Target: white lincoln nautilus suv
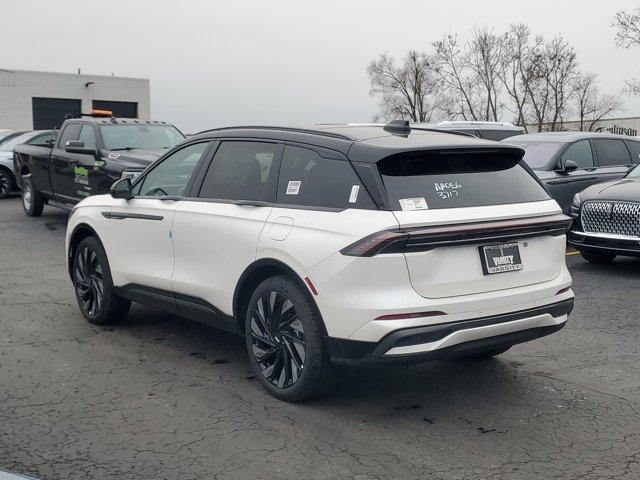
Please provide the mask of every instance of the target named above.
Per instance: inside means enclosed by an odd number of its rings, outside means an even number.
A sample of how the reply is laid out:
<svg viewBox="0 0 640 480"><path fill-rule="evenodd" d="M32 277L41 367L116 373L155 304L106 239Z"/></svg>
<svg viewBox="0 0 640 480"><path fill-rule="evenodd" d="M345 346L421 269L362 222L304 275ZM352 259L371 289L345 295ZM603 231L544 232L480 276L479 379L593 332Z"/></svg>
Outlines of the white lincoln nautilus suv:
<svg viewBox="0 0 640 480"><path fill-rule="evenodd" d="M350 365L384 362L405 364L452 356L485 357L500 354L513 346L562 329L573 306L572 281L565 262L565 234L571 223L523 161L521 148L426 128L411 128L407 122L395 121L385 125L321 125L308 129L277 127L244 127L209 130L173 148L132 182L128 177L113 184L110 195L89 196L75 207L69 219L66 241L68 267L81 311L89 322L102 325L116 322L128 313L131 302L146 304L244 335L251 364L264 386L279 399L297 401L323 392L331 383L335 364Z"/></svg>

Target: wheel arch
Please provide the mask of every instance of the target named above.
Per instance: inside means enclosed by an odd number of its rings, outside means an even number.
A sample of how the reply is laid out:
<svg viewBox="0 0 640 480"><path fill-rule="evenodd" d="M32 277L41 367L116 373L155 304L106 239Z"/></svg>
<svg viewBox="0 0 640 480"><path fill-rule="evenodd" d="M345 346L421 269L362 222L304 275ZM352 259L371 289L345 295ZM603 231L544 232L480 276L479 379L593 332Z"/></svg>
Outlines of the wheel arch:
<svg viewBox="0 0 640 480"><path fill-rule="evenodd" d="M321 320L323 334L327 337L327 331L316 301L313 294L301 276L292 268L283 262L279 260L271 258L263 258L254 262L247 267L241 275L236 286L233 297L233 315L236 319L242 332L244 332L244 319L250 298L258 285L267 279L276 276L285 276L289 278L308 293L314 307Z"/></svg>
<svg viewBox="0 0 640 480"><path fill-rule="evenodd" d="M67 262L68 272L71 278L72 276L72 264L76 249L83 239L94 236L99 241L101 241L96 231L91 226L86 223L81 223L75 226L69 238L69 245L67 257Z"/></svg>

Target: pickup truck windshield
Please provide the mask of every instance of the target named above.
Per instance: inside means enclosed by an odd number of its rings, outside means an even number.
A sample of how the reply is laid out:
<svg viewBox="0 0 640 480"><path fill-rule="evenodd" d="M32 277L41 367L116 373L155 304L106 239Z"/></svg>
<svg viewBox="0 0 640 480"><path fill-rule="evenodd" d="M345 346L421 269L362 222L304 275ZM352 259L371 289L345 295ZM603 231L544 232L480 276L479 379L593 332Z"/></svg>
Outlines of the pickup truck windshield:
<svg viewBox="0 0 640 480"><path fill-rule="evenodd" d="M106 149L111 150L152 149L170 148L184 140L185 138L175 127L168 125L140 124L112 124L99 126Z"/></svg>

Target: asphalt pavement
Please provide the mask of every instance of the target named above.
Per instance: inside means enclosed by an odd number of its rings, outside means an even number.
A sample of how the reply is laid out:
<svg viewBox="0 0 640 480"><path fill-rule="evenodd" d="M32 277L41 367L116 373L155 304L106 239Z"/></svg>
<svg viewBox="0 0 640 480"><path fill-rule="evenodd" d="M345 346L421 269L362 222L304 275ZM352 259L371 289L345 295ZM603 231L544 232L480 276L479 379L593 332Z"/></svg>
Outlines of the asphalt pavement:
<svg viewBox="0 0 640 480"><path fill-rule="evenodd" d="M567 258L574 280L576 307L565 328L552 336L515 347L497 359L485 361L440 361L412 367L386 367L341 369L336 387L325 397L302 404L285 404L268 395L251 373L241 338L148 308L135 306L123 324L106 329L88 324L78 310L64 262L65 213L47 206L41 218L25 217L18 198L0 200L0 468L44 479L313 479L336 478L377 479L639 479L640 470L640 259L618 259L610 266L590 265L577 254Z"/></svg>

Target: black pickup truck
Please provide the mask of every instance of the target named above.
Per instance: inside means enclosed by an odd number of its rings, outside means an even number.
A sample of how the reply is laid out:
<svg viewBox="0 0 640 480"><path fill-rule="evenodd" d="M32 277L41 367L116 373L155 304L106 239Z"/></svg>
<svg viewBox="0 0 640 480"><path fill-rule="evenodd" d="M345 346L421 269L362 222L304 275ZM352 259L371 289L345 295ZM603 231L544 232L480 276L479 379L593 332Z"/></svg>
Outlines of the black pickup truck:
<svg viewBox="0 0 640 480"><path fill-rule="evenodd" d="M157 159L168 149L184 140L184 135L174 126L161 122L99 116L65 120L48 147L31 145L15 146L13 158L17 182L22 189L22 202L25 213L30 216L40 216L45 203L68 209L87 196L107 193L113 182L124 176L134 177Z"/></svg>

